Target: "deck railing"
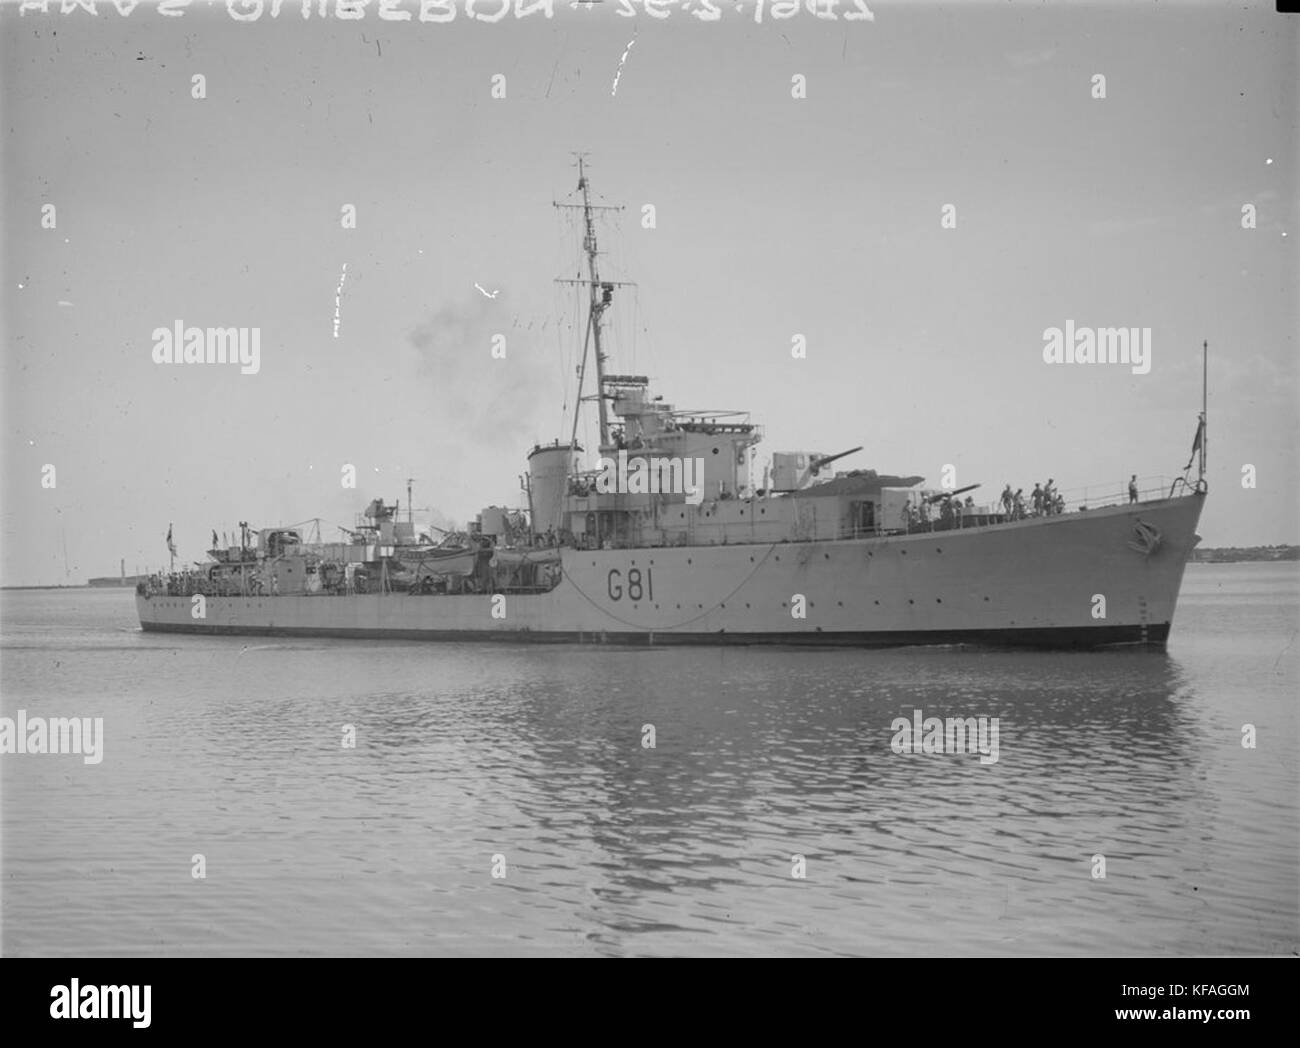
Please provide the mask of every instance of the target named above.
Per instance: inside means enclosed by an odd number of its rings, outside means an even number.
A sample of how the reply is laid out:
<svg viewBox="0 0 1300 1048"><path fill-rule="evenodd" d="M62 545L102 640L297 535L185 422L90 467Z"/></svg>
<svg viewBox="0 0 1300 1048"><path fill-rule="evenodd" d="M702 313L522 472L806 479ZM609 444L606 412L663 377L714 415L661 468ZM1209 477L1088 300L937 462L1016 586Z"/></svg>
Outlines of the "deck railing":
<svg viewBox="0 0 1300 1048"><path fill-rule="evenodd" d="M910 526L899 530L903 533L943 531L1005 523L1017 520L1055 516L1128 504L1132 501L1145 502L1168 498L1178 494L1190 494L1195 488L1195 483L1184 476L1174 478L1167 475L1150 475L1136 478L1137 498L1132 499L1128 480L1057 490L1059 508L1042 508L1036 511L1031 500L1031 494L1022 494L1025 504L1022 514L1014 505L1010 514L1006 512L999 496L995 504L983 503L971 507L963 506L961 515L947 520L943 519L938 504L931 505L929 521L914 520ZM841 536L846 538L860 537L863 529L855 529L855 534Z"/></svg>

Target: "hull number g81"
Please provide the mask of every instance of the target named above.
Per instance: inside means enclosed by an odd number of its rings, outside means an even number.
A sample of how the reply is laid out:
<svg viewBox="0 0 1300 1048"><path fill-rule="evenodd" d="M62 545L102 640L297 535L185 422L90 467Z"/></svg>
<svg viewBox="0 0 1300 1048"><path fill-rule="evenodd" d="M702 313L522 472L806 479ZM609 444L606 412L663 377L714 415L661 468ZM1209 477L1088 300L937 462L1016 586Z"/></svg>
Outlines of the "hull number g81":
<svg viewBox="0 0 1300 1048"><path fill-rule="evenodd" d="M610 569L607 579L607 592L611 601L619 601L625 597L635 603L645 599L654 600L652 570L647 568L643 571L637 568L629 568L626 573L626 579L620 569Z"/></svg>

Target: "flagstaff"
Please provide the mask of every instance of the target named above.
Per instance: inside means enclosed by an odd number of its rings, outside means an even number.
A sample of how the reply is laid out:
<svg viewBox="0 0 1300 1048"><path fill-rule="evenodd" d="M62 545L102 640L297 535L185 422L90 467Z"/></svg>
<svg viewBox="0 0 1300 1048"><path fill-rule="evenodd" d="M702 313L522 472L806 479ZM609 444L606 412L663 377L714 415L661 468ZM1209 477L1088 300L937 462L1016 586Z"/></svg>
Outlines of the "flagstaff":
<svg viewBox="0 0 1300 1048"><path fill-rule="evenodd" d="M1204 487L1206 467L1207 422L1208 412L1208 340L1203 340L1203 395L1202 399L1200 452L1199 469L1199 478L1200 486Z"/></svg>

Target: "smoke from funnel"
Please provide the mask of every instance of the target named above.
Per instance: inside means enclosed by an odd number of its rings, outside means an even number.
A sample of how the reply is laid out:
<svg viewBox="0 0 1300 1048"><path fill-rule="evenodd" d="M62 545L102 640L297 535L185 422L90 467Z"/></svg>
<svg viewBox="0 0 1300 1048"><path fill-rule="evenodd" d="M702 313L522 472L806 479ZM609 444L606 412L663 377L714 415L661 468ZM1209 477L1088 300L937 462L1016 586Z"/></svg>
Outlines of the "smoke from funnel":
<svg viewBox="0 0 1300 1048"><path fill-rule="evenodd" d="M476 445L524 452L540 422L556 414L558 405L547 400L552 394L556 362L546 359L535 323L530 331L528 317L521 321L504 292L492 299L476 293L462 303L445 305L411 332L408 340L417 352L419 379L428 382L432 399L429 423L447 439L458 443L466 437Z"/></svg>

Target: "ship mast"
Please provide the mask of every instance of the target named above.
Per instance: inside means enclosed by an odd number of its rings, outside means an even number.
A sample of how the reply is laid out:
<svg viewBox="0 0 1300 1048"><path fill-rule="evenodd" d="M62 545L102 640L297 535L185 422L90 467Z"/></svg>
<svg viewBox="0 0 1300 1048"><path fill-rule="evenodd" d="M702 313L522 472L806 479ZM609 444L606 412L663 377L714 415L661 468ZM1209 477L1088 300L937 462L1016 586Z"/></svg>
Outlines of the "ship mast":
<svg viewBox="0 0 1300 1048"><path fill-rule="evenodd" d="M588 280L558 280L558 284L588 284L590 297L587 333L595 342L596 389L595 396L599 411L600 443L603 448L610 443L608 412L605 395L605 364L607 359L602 346L601 320L604 312L611 305L614 288L626 284L621 281L602 281L599 274L597 239L595 229L595 212L604 210L621 211L621 206L591 204L589 185L585 172L585 154L578 153L577 160L579 175L578 189L582 196L582 204L563 204L555 201L555 207L582 208L584 224L583 250L587 258ZM578 404L582 401L582 384L585 371L586 357L584 344L583 364L579 374Z"/></svg>
<svg viewBox="0 0 1300 1048"><path fill-rule="evenodd" d="M605 447L609 443L607 406L604 394L604 355L601 342L601 317L612 296L602 294L600 287L597 258L598 251L593 216L590 203L588 182L585 176L584 159L580 154L578 159L579 175L579 188L582 192L585 228L584 249L587 255L590 277L590 306L591 328L594 341L601 445Z"/></svg>

